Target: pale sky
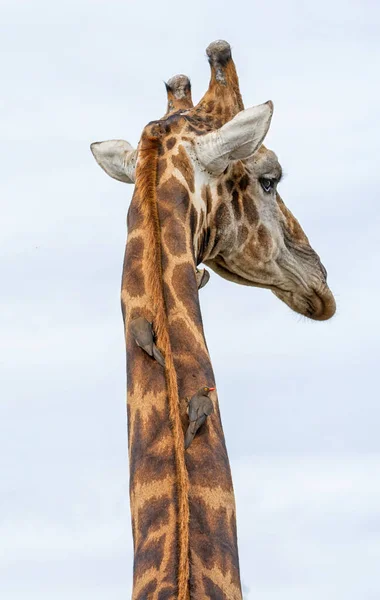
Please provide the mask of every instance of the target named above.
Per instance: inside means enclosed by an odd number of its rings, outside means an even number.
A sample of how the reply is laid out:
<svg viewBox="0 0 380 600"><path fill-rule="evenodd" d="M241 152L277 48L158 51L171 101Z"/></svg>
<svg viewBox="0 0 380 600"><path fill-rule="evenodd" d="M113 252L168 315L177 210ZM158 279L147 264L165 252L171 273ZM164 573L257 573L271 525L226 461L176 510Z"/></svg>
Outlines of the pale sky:
<svg viewBox="0 0 380 600"><path fill-rule="evenodd" d="M0 0L1 96L1 193L2 221L0 341L1 396L0 405L0 596L7 600L124 600L130 596L132 567L125 404L125 352L119 294L131 186L113 181L96 164L88 147L92 141L123 137L136 146L143 126L165 113L166 99L163 81L180 72L190 76L196 102L208 87L209 71L204 48L219 37L231 43L246 107L271 99L276 109L265 144L276 152L286 175L278 188L285 202L296 215L326 267L338 307L337 315L327 323L312 323L296 315L268 291L234 285L213 274L201 297L205 329L214 369L237 498L239 545L245 600L378 600L380 596L380 455L378 390L380 311L380 285L378 281L380 215L378 206L380 9L377 1L234 1L228 8L218 1L194 0L190 3L101 0L32 1Z"/></svg>

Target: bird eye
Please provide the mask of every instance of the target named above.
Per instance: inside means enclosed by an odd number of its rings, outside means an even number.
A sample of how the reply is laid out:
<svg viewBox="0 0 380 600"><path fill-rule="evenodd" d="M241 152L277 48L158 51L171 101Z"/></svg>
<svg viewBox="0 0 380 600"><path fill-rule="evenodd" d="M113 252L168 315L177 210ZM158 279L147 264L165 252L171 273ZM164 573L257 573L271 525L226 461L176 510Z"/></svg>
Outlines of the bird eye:
<svg viewBox="0 0 380 600"><path fill-rule="evenodd" d="M259 181L265 193L271 193L274 189L276 184L276 180L265 177L261 177Z"/></svg>

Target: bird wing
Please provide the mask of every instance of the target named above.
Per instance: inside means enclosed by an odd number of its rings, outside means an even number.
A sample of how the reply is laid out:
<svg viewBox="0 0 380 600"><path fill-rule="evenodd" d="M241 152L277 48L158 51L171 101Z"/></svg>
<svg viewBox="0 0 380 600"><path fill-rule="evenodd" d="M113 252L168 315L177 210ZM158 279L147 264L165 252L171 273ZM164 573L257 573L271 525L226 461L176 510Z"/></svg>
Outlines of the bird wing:
<svg viewBox="0 0 380 600"><path fill-rule="evenodd" d="M202 423L203 423L206 417L213 413L213 404L211 400L208 396L202 396L199 398L197 398L195 402L190 402L189 413L189 418L190 422L198 421L203 418Z"/></svg>
<svg viewBox="0 0 380 600"><path fill-rule="evenodd" d="M194 435L201 426L202 425L203 425L206 419L207 418L205 414L200 415L195 421L191 421L189 424L188 430Z"/></svg>
<svg viewBox="0 0 380 600"><path fill-rule="evenodd" d="M203 406L203 410L205 415L209 416L213 413L214 409L214 407L212 401L209 397L207 397L207 401L204 402Z"/></svg>
<svg viewBox="0 0 380 600"><path fill-rule="evenodd" d="M130 328L133 336L137 344L146 352L151 356L153 356L153 333L151 324L144 317L140 317L135 319L131 323Z"/></svg>
<svg viewBox="0 0 380 600"><path fill-rule="evenodd" d="M201 406L199 399L196 397L190 400L188 413L190 422L195 422L202 413Z"/></svg>

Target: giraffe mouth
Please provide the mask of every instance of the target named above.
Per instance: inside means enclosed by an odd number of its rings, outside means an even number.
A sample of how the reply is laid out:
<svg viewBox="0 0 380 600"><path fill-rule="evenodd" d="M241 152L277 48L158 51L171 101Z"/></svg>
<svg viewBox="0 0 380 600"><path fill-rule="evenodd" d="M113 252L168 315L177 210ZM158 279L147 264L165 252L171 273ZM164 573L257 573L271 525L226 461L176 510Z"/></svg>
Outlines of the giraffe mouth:
<svg viewBox="0 0 380 600"><path fill-rule="evenodd" d="M304 294L288 291L281 290L273 287L271 289L274 294L296 312L313 320L322 321L330 319L336 313L336 305L334 296L326 284L322 289L317 290L313 289Z"/></svg>

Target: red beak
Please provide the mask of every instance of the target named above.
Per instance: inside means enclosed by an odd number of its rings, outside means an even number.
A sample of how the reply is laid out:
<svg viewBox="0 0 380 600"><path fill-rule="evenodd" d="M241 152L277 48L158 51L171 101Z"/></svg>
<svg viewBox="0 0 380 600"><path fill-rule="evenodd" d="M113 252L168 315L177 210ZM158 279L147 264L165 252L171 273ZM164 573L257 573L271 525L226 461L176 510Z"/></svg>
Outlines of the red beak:
<svg viewBox="0 0 380 600"><path fill-rule="evenodd" d="M214 387L212 387L208 389L210 390L208 391L213 391L217 388Z"/></svg>

